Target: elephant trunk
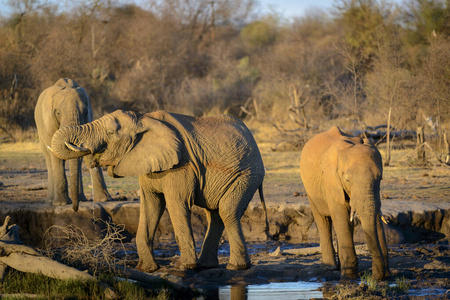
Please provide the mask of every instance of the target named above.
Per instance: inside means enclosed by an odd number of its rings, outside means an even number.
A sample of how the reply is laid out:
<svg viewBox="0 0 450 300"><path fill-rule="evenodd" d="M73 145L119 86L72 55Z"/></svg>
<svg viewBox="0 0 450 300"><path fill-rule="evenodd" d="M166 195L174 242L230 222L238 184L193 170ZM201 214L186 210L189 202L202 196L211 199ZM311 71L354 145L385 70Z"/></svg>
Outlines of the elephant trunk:
<svg viewBox="0 0 450 300"><path fill-rule="evenodd" d="M361 223L362 228L365 236L366 243L368 247L372 257L372 267L373 277L378 280L383 280L386 272L385 258L384 258L380 243L379 236L377 229L377 219L379 219L380 207L380 202L375 195L366 195L363 199L363 201L357 201L356 208L356 212L359 216Z"/></svg>
<svg viewBox="0 0 450 300"><path fill-rule="evenodd" d="M55 132L52 139L50 150L58 157L65 160L74 159L93 153L89 148L81 147L82 143L82 138L85 134L85 131L91 127L91 124L85 124L85 125L70 127L64 127Z"/></svg>

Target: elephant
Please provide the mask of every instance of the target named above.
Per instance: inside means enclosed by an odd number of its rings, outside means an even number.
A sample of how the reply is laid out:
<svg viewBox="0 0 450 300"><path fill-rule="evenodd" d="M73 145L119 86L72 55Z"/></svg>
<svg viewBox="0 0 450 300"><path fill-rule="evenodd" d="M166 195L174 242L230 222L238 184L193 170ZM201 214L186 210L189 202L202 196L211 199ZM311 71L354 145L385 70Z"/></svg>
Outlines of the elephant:
<svg viewBox="0 0 450 300"><path fill-rule="evenodd" d="M35 109L35 120L41 149L45 157L48 174L48 192L47 201L56 206L69 204L72 199L72 206L75 212L78 210L79 202L86 200L83 190L81 174L81 159L74 159L69 161L70 173L70 191L68 191L68 185L65 170L65 160L58 158L46 148L51 145L52 136L60 127L75 126L87 123L92 121L92 110L89 98L84 89L71 79L60 78L54 85L44 90L39 97ZM94 193L93 200L98 202L111 200L111 197L107 189L101 168L90 169ZM89 166L92 156L85 157Z"/></svg>
<svg viewBox="0 0 450 300"><path fill-rule="evenodd" d="M90 123L80 126L60 128L53 137L51 148L55 155L64 159L70 159L89 154L93 155L93 166L106 166L108 175L115 177L138 177L140 189L140 213L136 239L136 243L139 259L137 269L147 272L153 272L159 268L154 258L153 249L154 237L160 218L167 207L181 255L177 265L185 270L199 267L210 268L218 266L218 252L219 242L224 229L227 233L230 245L230 255L227 268L234 270L247 269L251 265L240 222L242 216L257 189L259 190L261 200L265 209L262 187L265 171L260 152L252 134L242 121L228 115L201 117L195 117L163 111L159 111L143 114L131 111L117 110ZM207 229L199 258L197 258L191 223L191 209L193 205L204 208L207 221Z"/></svg>
<svg viewBox="0 0 450 300"><path fill-rule="evenodd" d="M319 233L322 256L322 263L329 268L340 268L341 279L351 279L356 277L358 269L358 262L354 247L353 234L354 227L353 222L354 215L358 214L367 244L372 257L372 271L374 279L381 280L389 276L388 253L384 231L382 223L380 192L380 184L383 169L381 155L375 146L367 139L352 136L342 132L336 125L327 131L318 134L309 140L302 149L300 161L300 174ZM338 247L338 263L335 259L335 252L332 242L332 225L336 235Z"/></svg>

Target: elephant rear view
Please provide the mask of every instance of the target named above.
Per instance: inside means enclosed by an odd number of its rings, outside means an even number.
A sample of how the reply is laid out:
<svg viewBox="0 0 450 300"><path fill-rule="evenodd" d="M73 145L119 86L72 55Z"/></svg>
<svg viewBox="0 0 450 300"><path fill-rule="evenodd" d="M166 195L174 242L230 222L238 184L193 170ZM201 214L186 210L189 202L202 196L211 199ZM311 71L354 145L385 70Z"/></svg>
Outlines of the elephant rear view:
<svg viewBox="0 0 450 300"><path fill-rule="evenodd" d="M155 271L158 267L153 254L153 242L156 229L166 207L174 228L176 240L181 252L180 262L184 268L194 268L199 264L204 267L218 267L218 248L223 229L227 231L230 244L230 259L227 267L231 269L246 269L251 265L240 223L243 214L257 189L262 200L262 184L265 171L260 153L253 136L243 122L230 116L217 116L198 118L161 111L144 114L118 110L90 123L81 126L61 128L53 137L51 149L59 158L70 159L93 154L93 166L107 166L109 175L115 177L138 176L141 194L139 223L136 238L139 257L138 268L148 272ZM190 217L192 204L205 208L208 226L199 260L197 258Z"/></svg>
<svg viewBox="0 0 450 300"><path fill-rule="evenodd" d="M48 192L47 201L53 203L53 205L64 205L68 203L72 200L74 210L78 211L79 201L86 199L84 195L81 177L81 159L74 159L69 162L70 170L70 200L69 198L68 185L65 172L65 161L57 157L48 150L54 133L61 127L70 126L77 126L92 121L92 110L89 98L85 90L74 81L70 79L61 78L52 86L44 90L39 97L35 109L35 120L39 138L41 149L45 157L48 174ZM94 201L106 201L111 199L111 198L106 188L101 169L96 169L90 170L94 192Z"/></svg>
<svg viewBox="0 0 450 300"><path fill-rule="evenodd" d="M332 241L332 225L336 233L338 245L338 253L342 278L355 278L358 270L358 264L353 241L353 215L358 214L368 247L372 256L372 269L374 278L381 280L389 275L388 260L388 251L381 219L380 182L382 178L382 161L380 153L374 145L367 139L363 140L358 137L353 137L344 133L336 126L327 131L320 133L307 142L302 150L300 162L300 170L301 176L320 236L320 242L323 264L331 268L337 268L339 264L335 259L335 253Z"/></svg>

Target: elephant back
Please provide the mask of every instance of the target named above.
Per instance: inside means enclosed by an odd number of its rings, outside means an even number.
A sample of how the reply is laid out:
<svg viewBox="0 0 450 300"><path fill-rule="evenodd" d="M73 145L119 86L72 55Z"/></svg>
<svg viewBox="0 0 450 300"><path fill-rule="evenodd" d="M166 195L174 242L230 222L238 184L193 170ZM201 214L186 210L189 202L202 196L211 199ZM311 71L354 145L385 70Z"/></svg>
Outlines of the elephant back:
<svg viewBox="0 0 450 300"><path fill-rule="evenodd" d="M63 88L71 88L75 89L80 87L74 80L67 78L61 78L53 85Z"/></svg>

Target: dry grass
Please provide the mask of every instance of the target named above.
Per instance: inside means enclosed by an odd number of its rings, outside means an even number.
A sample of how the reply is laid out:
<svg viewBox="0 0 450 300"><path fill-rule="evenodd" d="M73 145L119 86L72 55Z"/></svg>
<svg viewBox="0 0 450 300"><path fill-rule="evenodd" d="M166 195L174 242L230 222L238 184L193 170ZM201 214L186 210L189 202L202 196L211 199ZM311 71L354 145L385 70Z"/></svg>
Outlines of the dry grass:
<svg viewBox="0 0 450 300"><path fill-rule="evenodd" d="M40 147L38 142L28 141L27 142L7 143L0 144L0 154L5 155L16 153L41 153Z"/></svg>

